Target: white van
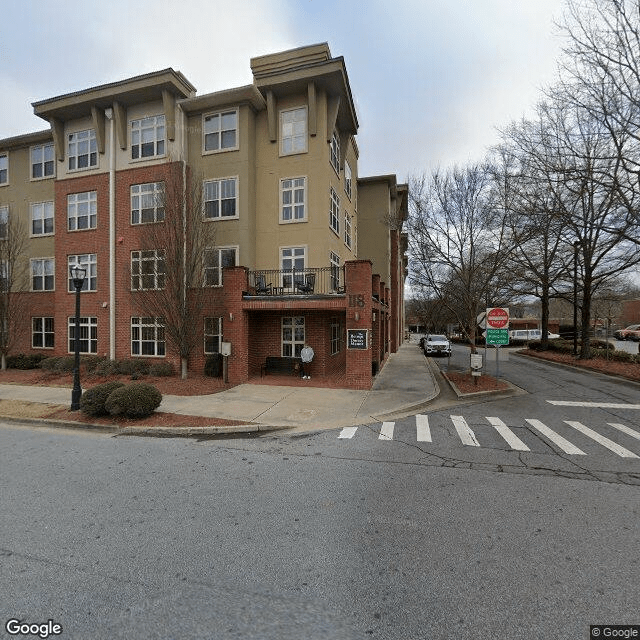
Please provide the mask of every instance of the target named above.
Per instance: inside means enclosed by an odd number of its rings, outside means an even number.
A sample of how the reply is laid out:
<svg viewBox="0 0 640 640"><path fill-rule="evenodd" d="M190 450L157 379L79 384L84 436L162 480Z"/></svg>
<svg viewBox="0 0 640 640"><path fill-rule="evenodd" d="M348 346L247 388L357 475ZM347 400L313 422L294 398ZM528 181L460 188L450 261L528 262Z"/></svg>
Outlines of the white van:
<svg viewBox="0 0 640 640"><path fill-rule="evenodd" d="M542 340L542 333L541 329L530 329L528 330L513 330L509 331L509 336L510 340L520 340L527 341ZM548 332L548 339L555 339L561 337L557 334L552 333Z"/></svg>

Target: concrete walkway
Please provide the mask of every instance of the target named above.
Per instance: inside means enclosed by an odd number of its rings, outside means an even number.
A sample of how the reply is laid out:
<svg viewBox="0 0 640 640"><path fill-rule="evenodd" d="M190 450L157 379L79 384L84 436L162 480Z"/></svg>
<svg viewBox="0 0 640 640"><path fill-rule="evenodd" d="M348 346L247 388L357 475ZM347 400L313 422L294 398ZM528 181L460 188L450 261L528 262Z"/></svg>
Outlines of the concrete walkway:
<svg viewBox="0 0 640 640"><path fill-rule="evenodd" d="M357 425L410 414L417 411L438 396L440 390L430 365L417 344L404 343L396 353L391 355L369 391L243 384L215 394L199 396L185 396L165 395L158 410L171 413L221 418L274 427L284 427L301 431ZM10 399L50 404L68 404L70 400L70 389L62 388L10 385L0 385L0 399Z"/></svg>

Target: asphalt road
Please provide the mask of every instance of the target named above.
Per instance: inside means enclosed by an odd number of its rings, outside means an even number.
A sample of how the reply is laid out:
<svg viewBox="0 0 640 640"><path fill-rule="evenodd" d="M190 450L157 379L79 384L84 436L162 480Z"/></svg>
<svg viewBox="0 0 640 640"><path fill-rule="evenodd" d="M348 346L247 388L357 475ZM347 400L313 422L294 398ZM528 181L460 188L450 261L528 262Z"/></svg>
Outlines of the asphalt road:
<svg viewBox="0 0 640 640"><path fill-rule="evenodd" d="M336 431L212 440L148 439L5 425L0 428L0 484L2 491L0 609L5 619L61 623L64 638L216 639L221 638L383 638L408 640L430 638L524 639L589 638L589 624L639 623L640 459L623 457L563 421L579 422L640 456L640 440L607 424L620 424L640 433L640 411L630 408L574 407L550 404L549 400L629 404L640 403L639 388L514 358L501 366L524 392L512 398L461 404L447 394L422 419L414 416L392 423L363 425L349 435ZM583 454L567 453L526 420L537 420L581 450ZM498 418L530 451L515 450L489 418Z"/></svg>

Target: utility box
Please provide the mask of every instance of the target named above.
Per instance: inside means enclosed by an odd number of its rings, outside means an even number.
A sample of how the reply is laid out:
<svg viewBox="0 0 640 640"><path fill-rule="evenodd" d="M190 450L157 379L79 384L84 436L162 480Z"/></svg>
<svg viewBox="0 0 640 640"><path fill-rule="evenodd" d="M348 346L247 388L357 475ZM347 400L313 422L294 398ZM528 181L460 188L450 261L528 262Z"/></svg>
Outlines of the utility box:
<svg viewBox="0 0 640 640"><path fill-rule="evenodd" d="M229 342L221 342L220 345L220 354L223 356L230 356L231 354L231 343Z"/></svg>
<svg viewBox="0 0 640 640"><path fill-rule="evenodd" d="M483 366L482 355L480 354L475 354L471 353L470 356L470 366L472 375L477 376L481 376L481 370Z"/></svg>

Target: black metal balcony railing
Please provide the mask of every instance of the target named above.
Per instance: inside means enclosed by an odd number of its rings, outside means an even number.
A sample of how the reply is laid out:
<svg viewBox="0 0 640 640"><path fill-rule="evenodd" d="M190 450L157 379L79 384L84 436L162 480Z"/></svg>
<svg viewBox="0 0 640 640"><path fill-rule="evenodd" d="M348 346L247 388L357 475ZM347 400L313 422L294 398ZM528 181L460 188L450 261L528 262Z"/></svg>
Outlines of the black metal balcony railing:
<svg viewBox="0 0 640 640"><path fill-rule="evenodd" d="M280 270L257 270L249 272L249 295L266 296L331 295L345 294L344 277L344 267L326 267L324 268L315 268Z"/></svg>

